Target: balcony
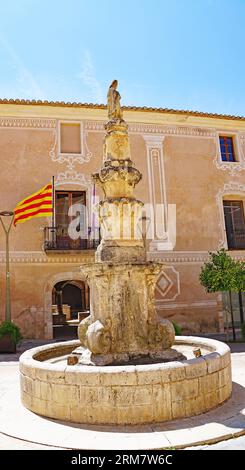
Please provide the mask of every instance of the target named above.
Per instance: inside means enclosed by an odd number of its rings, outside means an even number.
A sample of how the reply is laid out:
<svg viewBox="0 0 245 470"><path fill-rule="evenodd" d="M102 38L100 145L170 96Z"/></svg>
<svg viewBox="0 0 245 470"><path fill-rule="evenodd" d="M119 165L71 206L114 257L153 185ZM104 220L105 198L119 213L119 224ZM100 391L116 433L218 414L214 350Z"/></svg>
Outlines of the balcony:
<svg viewBox="0 0 245 470"><path fill-rule="evenodd" d="M67 232L67 227L63 226L59 226L55 227L44 227L44 252L59 251L69 251L92 250L96 250L100 242L100 238L99 229L98 230L98 239L91 238L91 230L92 229L88 228L88 233L87 238L79 238L75 240L70 238Z"/></svg>

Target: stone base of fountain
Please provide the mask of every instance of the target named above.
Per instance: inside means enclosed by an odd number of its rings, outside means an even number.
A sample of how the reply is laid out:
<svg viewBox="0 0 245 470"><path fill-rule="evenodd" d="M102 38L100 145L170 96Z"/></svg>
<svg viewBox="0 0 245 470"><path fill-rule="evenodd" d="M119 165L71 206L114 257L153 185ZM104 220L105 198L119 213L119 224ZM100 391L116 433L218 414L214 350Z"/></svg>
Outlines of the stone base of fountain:
<svg viewBox="0 0 245 470"><path fill-rule="evenodd" d="M175 339L174 348L180 353L186 356L187 360L163 363L126 365L101 367L77 364L72 366L67 365L67 358L80 343L76 341L52 344L32 349L24 353L20 358L21 388L21 396L22 402L29 410L46 417L75 423L94 424L125 424L156 423L198 415L220 405L231 396L231 374L230 351L227 345L218 341L203 338L182 336ZM201 349L201 357L194 358L193 349Z"/></svg>
<svg viewBox="0 0 245 470"><path fill-rule="evenodd" d="M182 354L182 353L172 348L157 352L150 352L143 354L140 352L129 353L107 354L100 354L94 355L90 350L80 346L74 350L69 358L76 357L77 359L77 363L83 365L96 365L100 366L113 365L128 365L145 364L162 363L174 361L181 361L187 358Z"/></svg>

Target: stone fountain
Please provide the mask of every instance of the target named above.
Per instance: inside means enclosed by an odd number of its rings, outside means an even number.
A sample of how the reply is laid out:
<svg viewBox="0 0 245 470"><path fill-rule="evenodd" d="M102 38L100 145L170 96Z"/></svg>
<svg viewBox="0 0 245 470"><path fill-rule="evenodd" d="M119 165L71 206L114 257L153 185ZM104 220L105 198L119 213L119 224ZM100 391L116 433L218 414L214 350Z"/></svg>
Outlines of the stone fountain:
<svg viewBox="0 0 245 470"><path fill-rule="evenodd" d="M143 203L135 198L134 189L141 179L142 175L132 162L129 143L128 127L123 118L120 103L120 95L116 89L118 81L113 81L108 92L108 114L109 120L105 126L106 132L104 140L104 162L100 172L93 175L93 181L103 189L104 199L100 204L99 211L102 239L96 253L96 264L83 265L81 269L90 287L91 297L90 316L81 322L78 329L78 335L82 345L73 353L80 355L79 362L86 364L96 364L100 365L128 363L132 361L161 360L173 360L181 357L181 353L169 348L173 345L175 335L172 323L165 319L158 317L155 306L155 287L159 273L164 269L163 263L146 262L146 252L142 236L142 213Z"/></svg>
<svg viewBox="0 0 245 470"><path fill-rule="evenodd" d="M20 357L22 403L29 409L44 416L74 422L95 424L131 424L159 422L199 414L221 404L231 396L230 352L228 346L217 341L194 337L175 337L173 325L169 321L158 316L155 306L155 287L159 273L164 269L164 264L147 261L144 241L142 237L142 213L143 203L135 198L134 191L142 176L131 160L128 131L128 126L123 119L117 83L114 79L108 91L108 121L105 126L104 159L102 169L93 176L94 182L102 188L105 197L99 206L102 239L96 253L95 263L81 266L81 270L90 287L90 315L79 324L78 331L79 341L52 344L28 351ZM200 349L200 357L194 358L193 349Z"/></svg>

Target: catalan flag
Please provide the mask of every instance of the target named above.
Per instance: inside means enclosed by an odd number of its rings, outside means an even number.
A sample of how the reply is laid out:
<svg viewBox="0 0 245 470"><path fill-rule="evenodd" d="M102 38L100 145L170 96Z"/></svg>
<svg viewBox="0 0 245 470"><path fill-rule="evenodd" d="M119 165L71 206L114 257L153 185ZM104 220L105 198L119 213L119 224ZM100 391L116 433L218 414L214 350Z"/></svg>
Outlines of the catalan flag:
<svg viewBox="0 0 245 470"><path fill-rule="evenodd" d="M37 192L31 195L17 204L16 208L14 210L14 225L25 222L29 219L37 217L45 217L52 216L53 211L52 204L52 185L53 184L49 183Z"/></svg>

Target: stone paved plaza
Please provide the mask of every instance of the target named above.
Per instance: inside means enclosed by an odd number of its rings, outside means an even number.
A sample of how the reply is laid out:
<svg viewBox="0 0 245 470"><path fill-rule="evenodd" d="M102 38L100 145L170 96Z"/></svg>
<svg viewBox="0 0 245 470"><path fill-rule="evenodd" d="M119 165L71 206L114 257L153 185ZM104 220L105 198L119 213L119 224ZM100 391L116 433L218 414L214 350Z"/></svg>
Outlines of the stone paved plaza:
<svg viewBox="0 0 245 470"><path fill-rule="evenodd" d="M87 426L58 422L40 417L27 410L19 403L18 355L0 355L0 388L1 392L0 427L0 449L77 449L81 448L94 449L156 449L172 447L176 449L181 448L192 449L245 449L245 382L245 344L241 343L230 344L232 352L233 382L233 394L231 399L221 407L199 416L152 426L139 426L132 428L128 426L121 427L105 426ZM22 343L21 352L25 349L42 344L39 342L26 342Z"/></svg>

